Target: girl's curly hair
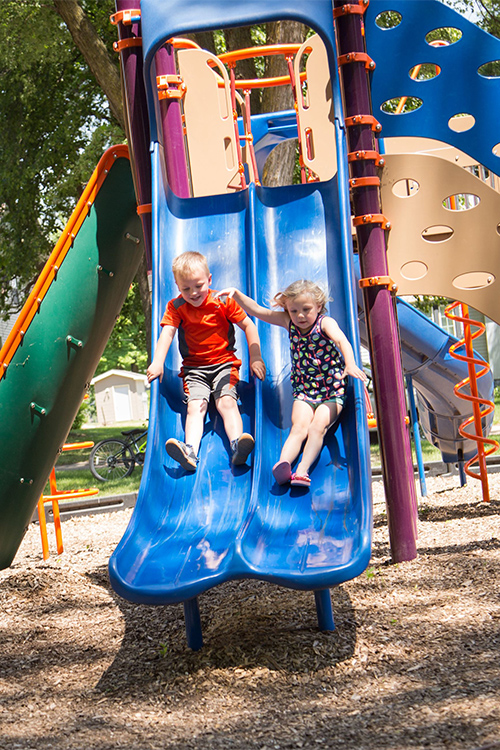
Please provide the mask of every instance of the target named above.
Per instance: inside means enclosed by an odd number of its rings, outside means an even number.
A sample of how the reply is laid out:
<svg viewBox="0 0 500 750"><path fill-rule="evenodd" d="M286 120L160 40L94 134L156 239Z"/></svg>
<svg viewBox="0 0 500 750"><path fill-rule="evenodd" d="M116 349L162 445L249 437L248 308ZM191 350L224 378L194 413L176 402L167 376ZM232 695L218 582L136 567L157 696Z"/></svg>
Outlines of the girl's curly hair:
<svg viewBox="0 0 500 750"><path fill-rule="evenodd" d="M302 294L309 295L320 308L320 313L325 313L327 309L328 296L324 289L316 283L312 281L304 279L300 279L292 283L283 291L279 292L273 297L272 304L275 307L280 307L287 310L287 303L292 301Z"/></svg>

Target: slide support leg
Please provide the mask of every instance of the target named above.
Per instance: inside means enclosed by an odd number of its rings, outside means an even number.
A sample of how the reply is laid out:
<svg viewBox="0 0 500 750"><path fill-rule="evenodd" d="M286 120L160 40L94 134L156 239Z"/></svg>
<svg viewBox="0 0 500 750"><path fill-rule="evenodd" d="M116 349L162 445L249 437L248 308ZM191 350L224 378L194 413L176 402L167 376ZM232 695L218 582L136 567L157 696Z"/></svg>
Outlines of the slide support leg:
<svg viewBox="0 0 500 750"><path fill-rule="evenodd" d="M335 629L330 590L328 589L319 590L314 592L318 621L318 626L321 631L334 631Z"/></svg>
<svg viewBox="0 0 500 750"><path fill-rule="evenodd" d="M203 646L203 639L200 614L197 597L184 602L185 627L188 646L195 651L200 650Z"/></svg>

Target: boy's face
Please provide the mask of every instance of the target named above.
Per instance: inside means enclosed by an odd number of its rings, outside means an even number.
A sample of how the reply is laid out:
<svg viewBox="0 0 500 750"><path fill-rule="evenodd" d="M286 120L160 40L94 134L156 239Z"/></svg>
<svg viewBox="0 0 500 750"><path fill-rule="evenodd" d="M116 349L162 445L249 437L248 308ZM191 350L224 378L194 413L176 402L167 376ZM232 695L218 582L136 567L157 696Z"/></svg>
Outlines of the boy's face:
<svg viewBox="0 0 500 750"><path fill-rule="evenodd" d="M189 275L183 276L176 276L175 280L182 297L186 302L196 307L198 307L204 303L208 295L209 289L212 279L211 273L207 275L205 270L201 268L194 271Z"/></svg>

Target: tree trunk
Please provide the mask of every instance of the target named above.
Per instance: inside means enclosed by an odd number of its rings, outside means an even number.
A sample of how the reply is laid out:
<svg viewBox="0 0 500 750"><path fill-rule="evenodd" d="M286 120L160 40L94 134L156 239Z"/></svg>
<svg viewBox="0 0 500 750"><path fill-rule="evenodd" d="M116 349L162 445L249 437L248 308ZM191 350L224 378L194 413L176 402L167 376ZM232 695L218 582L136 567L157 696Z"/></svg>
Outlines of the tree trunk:
<svg viewBox="0 0 500 750"><path fill-rule="evenodd" d="M273 149L266 162L263 172L263 185L274 187L292 183L295 162L296 140L287 141ZM280 21L267 24L267 44L292 43L302 43L305 38L305 25L292 21ZM293 109L294 99L291 85L263 89L262 112L272 112ZM282 55L274 55L266 58L266 77L273 77L288 74L287 63Z"/></svg>
<svg viewBox="0 0 500 750"><path fill-rule="evenodd" d="M107 98L113 115L121 127L125 130L125 122L123 112L122 96L119 69L113 61L104 43L97 33L93 25L79 4L77 0L53 0L56 12L60 15L67 27L77 47L82 54L94 76Z"/></svg>

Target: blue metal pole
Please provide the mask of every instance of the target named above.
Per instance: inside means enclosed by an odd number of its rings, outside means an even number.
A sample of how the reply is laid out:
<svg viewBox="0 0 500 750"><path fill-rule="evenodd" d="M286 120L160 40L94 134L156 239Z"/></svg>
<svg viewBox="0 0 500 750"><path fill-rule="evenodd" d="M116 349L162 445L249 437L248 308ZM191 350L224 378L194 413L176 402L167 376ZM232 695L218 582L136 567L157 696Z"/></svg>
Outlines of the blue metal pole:
<svg viewBox="0 0 500 750"><path fill-rule="evenodd" d="M407 390L410 408L410 416L417 462L419 477L421 496L426 498L427 492L425 474L422 451L422 447L419 426L412 376L410 375L406 375Z"/></svg>
<svg viewBox="0 0 500 750"><path fill-rule="evenodd" d="M195 651L200 650L203 646L203 639L200 614L197 597L184 602L185 627L188 646Z"/></svg>
<svg viewBox="0 0 500 750"><path fill-rule="evenodd" d="M322 589L322 590L314 592L318 621L318 626L321 631L331 631L335 630L335 626L332 607L330 589Z"/></svg>

